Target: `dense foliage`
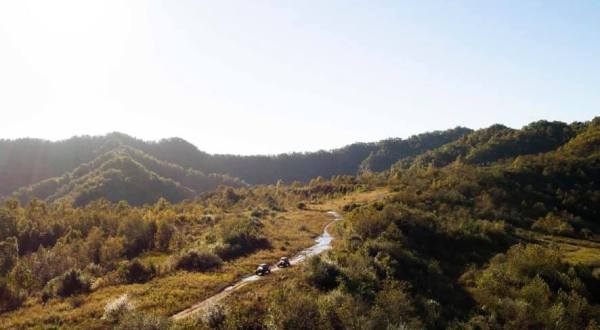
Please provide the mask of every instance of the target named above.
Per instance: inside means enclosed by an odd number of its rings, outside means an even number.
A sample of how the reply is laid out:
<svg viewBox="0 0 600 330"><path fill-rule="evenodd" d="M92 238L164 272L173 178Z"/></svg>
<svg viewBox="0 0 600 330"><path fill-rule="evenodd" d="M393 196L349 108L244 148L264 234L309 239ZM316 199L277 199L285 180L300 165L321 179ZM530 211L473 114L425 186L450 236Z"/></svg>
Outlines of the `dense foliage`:
<svg viewBox="0 0 600 330"><path fill-rule="evenodd" d="M96 158L90 162L81 165L60 177L47 179L30 186L19 189L13 196L25 203L34 198L44 199L49 202L59 201L77 205L84 205L96 199L104 198L113 202L126 201L134 205L156 202L161 197L173 202L177 202L195 197L199 192L212 190L220 185L243 186L241 181L217 174L206 175L201 172L158 160L140 151L129 147L121 146Z"/></svg>
<svg viewBox="0 0 600 330"><path fill-rule="evenodd" d="M173 204L162 198L152 205L132 206L123 201L115 203L102 199L77 207L67 203L48 203L35 199L24 205L13 199L8 200L0 208L0 309L4 311L18 308L28 298L42 302L86 293L106 286L146 282L178 271L203 272L218 270L224 260L232 260L260 249L267 249L272 246L263 231L263 219L272 219L285 208L293 208L308 196L315 199L345 194L356 187L350 178L336 177L331 181L317 180L306 186L263 186L238 188L222 187L202 195L197 200ZM158 263L141 261L141 257L154 254L170 256Z"/></svg>
<svg viewBox="0 0 600 330"><path fill-rule="evenodd" d="M112 295L97 326L128 329L207 328L230 329L598 329L600 317L600 118L584 123L535 122L518 131L498 125L463 135L460 129L435 134L415 137L359 160L364 171L358 176L335 176L328 180L316 176L305 184L300 183L229 187L223 186L200 194L190 183L185 187L194 191L193 200L161 198L152 204L132 205L123 201L100 199L78 203L70 193L43 201L33 198L24 204L9 198L0 209L0 307L3 313L38 304L67 300L76 311L78 301L102 289L130 285L130 290L147 282L149 289L169 281L172 274L223 274L231 280L243 276L230 263L274 249L273 240L307 230L305 226L284 228L285 211L309 212L325 201L347 199L339 205L345 219L330 230L337 238L333 251L308 260L303 266L272 274L265 281L268 292L251 294L222 306L214 306L198 319L181 324L136 308L133 297ZM182 166L167 165L143 152L127 146L108 150L97 164L69 172L72 183L113 163L123 164L122 172L134 163L161 177L182 178ZM205 175L187 169L187 182L202 183ZM388 170L378 173L370 171L392 159L401 160ZM353 195L378 188L370 200L353 200ZM75 191L96 186L87 178ZM435 147L435 140L448 139L443 146ZM149 181L141 180L140 187L149 187ZM283 244L277 253L286 251Z"/></svg>
<svg viewBox="0 0 600 330"><path fill-rule="evenodd" d="M493 125L488 128L475 131L439 148L425 152L414 160L414 164L422 166L430 164L439 167L443 167L459 159L464 163L473 164L488 164L503 159L515 157L520 155L535 154L551 151L564 144L580 132L584 125L577 122L570 125L560 122L537 121L530 124L518 130L512 129L502 125ZM399 165L413 164L413 158L406 160L401 160Z"/></svg>
<svg viewBox="0 0 600 330"><path fill-rule="evenodd" d="M161 196L171 201L180 201L197 193L214 189L220 184L238 186L242 184L241 180L253 184L270 184L279 181L308 181L319 176L327 178L337 175L354 175L360 170L380 171L388 168L400 158L413 156L455 140L470 131L464 127L445 131L421 134L405 139L390 139L375 143L356 143L337 150L263 156L209 155L183 140L175 138L152 142L146 142L118 133L97 137L82 136L55 143L35 139L5 140L0 141L0 196L7 195L20 188L15 196L25 203L34 197L50 201L63 199L81 205L100 197L113 201L126 200L131 204L153 203ZM233 176L210 173L225 173Z"/></svg>
<svg viewBox="0 0 600 330"><path fill-rule="evenodd" d="M347 220L339 230L342 240L326 260L315 258L307 263L301 280L295 281L263 298L231 307L222 324L225 328L330 329L464 328L474 329L597 329L600 322L600 245L598 241L600 193L600 121L596 120L586 124L562 125L557 139L556 124L534 123L519 133L501 127L467 151L454 154L443 162L423 162L424 158L438 155L482 136L481 131L403 164L386 173L362 179L374 182L384 181L394 193L383 200L363 204L352 202L344 207ZM561 243L566 241L569 250L580 243L582 252L594 246L594 262L583 262L566 256ZM501 147L511 145L506 133L518 140L519 148Z"/></svg>

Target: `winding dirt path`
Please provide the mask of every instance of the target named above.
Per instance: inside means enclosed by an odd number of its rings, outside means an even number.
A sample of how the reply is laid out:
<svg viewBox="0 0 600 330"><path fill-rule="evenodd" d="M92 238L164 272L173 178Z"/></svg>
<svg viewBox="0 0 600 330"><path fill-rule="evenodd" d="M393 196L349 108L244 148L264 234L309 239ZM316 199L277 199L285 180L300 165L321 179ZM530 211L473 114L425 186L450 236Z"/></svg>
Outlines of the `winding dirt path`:
<svg viewBox="0 0 600 330"><path fill-rule="evenodd" d="M208 307L220 301L232 293L254 282L259 281L262 277L255 275L250 275L243 278L214 295L204 300L199 302L188 308L172 316L172 319L176 320L180 320L203 311ZM302 251L289 261L293 265L301 263L311 256L317 255L332 248L331 244L333 238L328 231L329 227L335 222L343 218L336 212L330 210L328 214L334 217L334 220L327 224L324 229L323 234L316 238L316 244ZM279 272L281 269L272 264L271 271L274 272Z"/></svg>

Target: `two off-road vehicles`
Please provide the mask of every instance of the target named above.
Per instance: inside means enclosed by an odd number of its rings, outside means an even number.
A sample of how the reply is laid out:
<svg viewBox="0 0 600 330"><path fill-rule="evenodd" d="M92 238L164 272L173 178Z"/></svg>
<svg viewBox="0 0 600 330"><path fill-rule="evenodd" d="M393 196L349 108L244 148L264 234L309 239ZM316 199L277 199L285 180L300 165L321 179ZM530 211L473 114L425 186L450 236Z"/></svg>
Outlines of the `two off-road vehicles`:
<svg viewBox="0 0 600 330"><path fill-rule="evenodd" d="M263 263L258 266L256 270L256 275L261 276L272 273L269 265L265 263ZM289 267L292 265L291 264L288 257L281 257L277 264L276 264L278 268L284 268Z"/></svg>

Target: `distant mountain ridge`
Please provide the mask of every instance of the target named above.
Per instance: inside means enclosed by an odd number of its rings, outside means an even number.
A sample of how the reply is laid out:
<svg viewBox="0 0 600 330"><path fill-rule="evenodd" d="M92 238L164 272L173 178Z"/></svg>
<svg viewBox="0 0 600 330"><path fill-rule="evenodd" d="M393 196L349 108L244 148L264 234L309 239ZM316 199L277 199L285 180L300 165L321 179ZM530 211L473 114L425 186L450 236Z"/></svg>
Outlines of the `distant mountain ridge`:
<svg viewBox="0 0 600 330"><path fill-rule="evenodd" d="M480 165L485 165L522 155L539 154L554 150L574 140L598 119L584 123L576 122L569 124L560 122L538 121L517 129L496 125L474 131L463 127L414 135L406 139L389 139L371 143L355 143L335 150L265 156L249 156L209 154L180 138L163 139L157 142L148 142L120 133L113 133L103 136L81 136L58 142L52 142L36 139L0 140L0 197L14 196L25 203L34 197L48 201L65 201L80 206L99 197L113 201L125 200L133 204L152 203L162 196L173 202L195 197L199 193L212 190L220 185L241 186L248 184L272 184L280 180L290 183L294 181L306 182L317 177L327 178L338 175L354 175L364 172L376 172L420 166L444 167L455 161Z"/></svg>
<svg viewBox="0 0 600 330"><path fill-rule="evenodd" d="M268 184L283 180L287 182L306 181L319 176L326 177L337 175L354 175L363 170L379 170L389 168L398 158L415 155L454 140L471 131L465 128L456 128L451 130L421 134L405 139L391 139L373 143L356 143L336 150L263 156L212 155L201 151L189 142L179 138L164 139L157 142L146 142L121 133L111 133L104 136L78 136L63 141L53 142L37 139L0 140L0 197L13 194L24 202L34 197L52 201L61 199L72 201L89 200L83 196L108 197L83 187L92 185L88 181L92 176L97 180L101 177L113 183L122 181L114 172L109 176L108 169L123 172L124 163L117 162L113 159L119 155L128 161L136 161L129 166L138 168L138 172L149 172L164 180L170 179L175 185L168 189L173 200L177 201L203 191L214 189L217 185ZM164 165L162 169L177 167L177 171L155 171L158 163ZM94 174L78 175L90 167L94 168ZM137 203L145 198L125 199ZM73 193L70 189L77 189L79 193ZM95 183L95 189L103 186ZM119 189L124 190L122 183Z"/></svg>
<svg viewBox="0 0 600 330"><path fill-rule="evenodd" d="M442 167L458 160L470 164L484 165L505 159L509 159L517 156L543 153L554 150L568 142L588 127L592 123L585 123L575 122L571 124L556 121L552 122L543 120L531 123L520 129L514 129L498 124L474 131L438 148L429 150L415 157L408 157L399 161L395 166L425 166L432 165L436 167Z"/></svg>
<svg viewBox="0 0 600 330"><path fill-rule="evenodd" d="M90 162L82 164L73 170L59 177L53 177L19 189L12 196L23 202L27 202L33 198L39 198L49 202L63 201L77 205L82 205L99 198L104 198L113 202L124 200L134 205L155 202L162 197L170 201L175 202L195 197L198 193L215 189L220 185L226 185L237 187L244 185L241 180L223 175L215 174L207 175L199 171L191 169L185 169L178 165L159 160L133 147L121 145L99 156Z"/></svg>

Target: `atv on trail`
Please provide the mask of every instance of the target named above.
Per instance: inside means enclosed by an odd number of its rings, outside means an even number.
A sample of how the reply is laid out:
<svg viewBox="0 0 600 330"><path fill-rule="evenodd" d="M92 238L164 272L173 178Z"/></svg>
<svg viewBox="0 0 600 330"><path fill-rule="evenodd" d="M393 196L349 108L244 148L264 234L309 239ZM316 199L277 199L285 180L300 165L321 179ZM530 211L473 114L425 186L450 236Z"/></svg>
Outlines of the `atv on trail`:
<svg viewBox="0 0 600 330"><path fill-rule="evenodd" d="M290 267L291 265L289 260L288 257L281 257L277 264L277 265L279 268L283 268Z"/></svg>
<svg viewBox="0 0 600 330"><path fill-rule="evenodd" d="M270 273L271 272L270 267L268 264L261 264L257 267L256 271L256 275L262 276Z"/></svg>

